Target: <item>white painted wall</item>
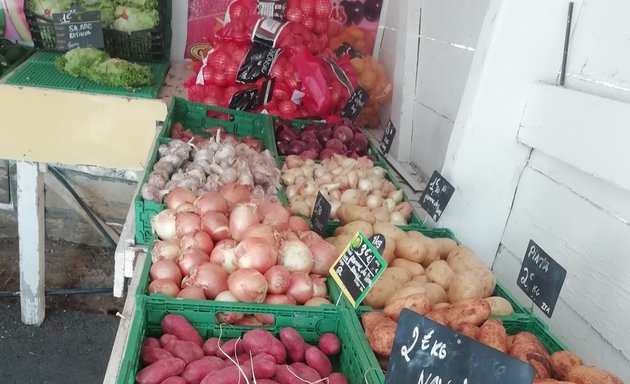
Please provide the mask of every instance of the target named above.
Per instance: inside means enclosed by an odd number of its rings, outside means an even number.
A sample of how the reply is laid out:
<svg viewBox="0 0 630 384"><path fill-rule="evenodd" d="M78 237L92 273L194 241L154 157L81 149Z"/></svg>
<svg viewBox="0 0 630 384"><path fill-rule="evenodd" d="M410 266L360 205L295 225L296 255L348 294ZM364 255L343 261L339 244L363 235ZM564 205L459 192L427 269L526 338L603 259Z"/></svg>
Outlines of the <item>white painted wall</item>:
<svg viewBox="0 0 630 384"><path fill-rule="evenodd" d="M425 175L430 175L433 171L442 169L450 137L467 80L477 42L488 4L488 0L423 0L422 5L422 15L420 31L419 58L415 94L413 105L413 129L411 147L411 162L420 167Z"/></svg>
<svg viewBox="0 0 630 384"><path fill-rule="evenodd" d="M443 173L457 189L439 224L453 229L463 242L471 246L494 270L500 280L524 302L525 297L516 286L517 275L528 241L533 239L567 270L567 277L552 319L547 320L553 332L588 362L614 372L626 381L630 381L630 336L627 332L630 309L630 188L629 156L624 144L630 140L627 123L630 119L630 30L627 26L630 3L621 0L575 1L573 34L569 56L566 89L554 86L560 67L568 1L533 0L526 2L491 0L448 148ZM546 319L536 308L535 314Z"/></svg>

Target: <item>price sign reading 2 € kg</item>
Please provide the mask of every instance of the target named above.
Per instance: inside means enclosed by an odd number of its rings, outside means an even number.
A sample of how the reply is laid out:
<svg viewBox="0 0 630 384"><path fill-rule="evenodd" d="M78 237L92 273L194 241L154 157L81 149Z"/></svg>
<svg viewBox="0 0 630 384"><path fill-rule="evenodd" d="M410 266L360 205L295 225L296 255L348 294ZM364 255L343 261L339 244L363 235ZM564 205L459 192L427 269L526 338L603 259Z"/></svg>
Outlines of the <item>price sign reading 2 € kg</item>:
<svg viewBox="0 0 630 384"><path fill-rule="evenodd" d="M439 172L434 171L420 198L420 204L425 211L432 217L435 222L438 221L451 198L455 190L455 189Z"/></svg>
<svg viewBox="0 0 630 384"><path fill-rule="evenodd" d="M567 273L565 269L554 260L532 240L530 240L521 268L517 282L517 284L545 314L547 317L551 318L560 292Z"/></svg>
<svg viewBox="0 0 630 384"><path fill-rule="evenodd" d="M379 253L374 245L359 231L350 242L338 259L334 262L329 271L332 277L340 287L343 293L354 307L358 307L373 285L383 272L387 266L386 262ZM382 240L384 246L384 238Z"/></svg>
<svg viewBox="0 0 630 384"><path fill-rule="evenodd" d="M408 309L403 309L399 319L391 355L389 360L385 384L413 383L422 384L478 384L532 383L534 376L534 368L528 364L432 321Z"/></svg>

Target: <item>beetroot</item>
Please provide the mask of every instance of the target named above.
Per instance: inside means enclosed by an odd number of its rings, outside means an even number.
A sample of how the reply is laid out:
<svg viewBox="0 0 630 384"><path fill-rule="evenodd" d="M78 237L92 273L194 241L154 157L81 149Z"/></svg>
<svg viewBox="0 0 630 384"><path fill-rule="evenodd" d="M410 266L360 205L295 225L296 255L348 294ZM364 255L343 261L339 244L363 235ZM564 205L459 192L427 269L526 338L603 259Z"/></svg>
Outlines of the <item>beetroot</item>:
<svg viewBox="0 0 630 384"><path fill-rule="evenodd" d="M338 139L343 143L345 144L349 144L351 140L352 140L354 135L352 129L345 125L340 125L335 128L333 132L333 136L331 137Z"/></svg>
<svg viewBox="0 0 630 384"><path fill-rule="evenodd" d="M289 154L292 155L298 155L305 151L307 147L306 143L302 141L298 140L292 140L289 144Z"/></svg>
<svg viewBox="0 0 630 384"><path fill-rule="evenodd" d="M333 151L338 154L343 154L343 153L346 149L345 145L338 139L334 138L333 138L326 143L326 149L329 149Z"/></svg>

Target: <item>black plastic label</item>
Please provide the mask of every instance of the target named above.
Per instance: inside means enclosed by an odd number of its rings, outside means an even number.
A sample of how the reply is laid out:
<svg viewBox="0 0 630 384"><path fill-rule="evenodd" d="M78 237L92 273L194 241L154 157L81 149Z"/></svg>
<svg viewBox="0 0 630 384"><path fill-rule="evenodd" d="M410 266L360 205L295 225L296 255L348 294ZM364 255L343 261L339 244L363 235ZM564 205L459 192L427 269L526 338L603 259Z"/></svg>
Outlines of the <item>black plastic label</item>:
<svg viewBox="0 0 630 384"><path fill-rule="evenodd" d="M341 116L349 119L353 121L358 117L367 104L370 98L368 93L361 87L357 87L352 94L350 98L344 107L341 112Z"/></svg>
<svg viewBox="0 0 630 384"><path fill-rule="evenodd" d="M288 0L266 0L268 1L259 0L257 4L257 13L260 15L282 21L286 20L286 14Z"/></svg>
<svg viewBox="0 0 630 384"><path fill-rule="evenodd" d="M439 172L434 171L420 198L420 206L432 217L435 222L437 222L441 216L455 190L455 189Z"/></svg>
<svg viewBox="0 0 630 384"><path fill-rule="evenodd" d="M282 31L287 24L278 21L273 19L267 18L263 18L258 20L254 28L252 36L252 42L261 44L268 47L275 48L277 40Z"/></svg>
<svg viewBox="0 0 630 384"><path fill-rule="evenodd" d="M551 318L566 276L566 270L560 265L532 240L530 240L522 264L518 279L517 284L543 312L547 317Z"/></svg>
<svg viewBox="0 0 630 384"><path fill-rule="evenodd" d="M386 245L386 238L381 234L375 234L369 238L369 240L376 249L377 250L380 255L384 252Z"/></svg>
<svg viewBox="0 0 630 384"><path fill-rule="evenodd" d="M350 59L359 58L363 57L362 56L359 52L354 49L349 43L345 42L340 46L334 50L334 52L337 57L341 57L347 54L349 55Z"/></svg>
<svg viewBox="0 0 630 384"><path fill-rule="evenodd" d="M334 60L329 58L325 58L325 60L330 66L334 73L337 78L348 91L349 96L354 92L354 88L350 80L345 72Z"/></svg>
<svg viewBox="0 0 630 384"><path fill-rule="evenodd" d="M263 77L268 77L275 62L281 50L278 48L270 48L260 44L253 44L239 68L237 76L237 81L240 83L252 83Z"/></svg>
<svg viewBox="0 0 630 384"><path fill-rule="evenodd" d="M245 111L251 110L255 109L261 105L259 94L256 88L245 90L235 93L230 100L229 107L231 109Z"/></svg>
<svg viewBox="0 0 630 384"><path fill-rule="evenodd" d="M331 205L321 193L319 192L316 199L311 218L311 226L315 232L322 236L322 237L326 237L327 233L327 224L330 217L331 209Z"/></svg>
<svg viewBox="0 0 630 384"><path fill-rule="evenodd" d="M391 148L392 143L396 133L396 129L393 123L390 118L385 128L383 136L380 143L380 148L383 155L387 156Z"/></svg>
<svg viewBox="0 0 630 384"><path fill-rule="evenodd" d="M534 376L534 370L532 366L498 350L485 345L428 319L408 309L403 309L400 315L384 384L416 383L421 384L478 384L532 383Z"/></svg>
<svg viewBox="0 0 630 384"><path fill-rule="evenodd" d="M85 47L104 48L104 43L100 11L84 11L80 8L76 7L65 13L56 13L52 15L57 45L57 49L65 51L80 47Z"/></svg>

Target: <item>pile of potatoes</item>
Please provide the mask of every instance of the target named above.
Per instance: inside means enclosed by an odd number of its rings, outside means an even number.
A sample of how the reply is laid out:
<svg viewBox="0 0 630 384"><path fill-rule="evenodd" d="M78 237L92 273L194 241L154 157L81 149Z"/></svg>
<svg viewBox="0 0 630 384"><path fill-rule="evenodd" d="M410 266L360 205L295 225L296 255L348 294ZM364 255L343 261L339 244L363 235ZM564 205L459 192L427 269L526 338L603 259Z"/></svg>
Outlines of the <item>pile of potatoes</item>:
<svg viewBox="0 0 630 384"><path fill-rule="evenodd" d="M475 299L487 298L493 314L500 315L511 315L513 311L509 302L501 297L491 297L496 285L496 280L493 274L469 248L457 245L453 240L446 238L430 238L417 231L405 232L393 225L386 223L371 223L363 221L354 221L336 229L333 237L327 239L340 254L358 230L368 237L378 233L384 235L387 243L382 254L388 266L364 299L363 303L376 309L382 309L396 321L402 308L408 308L423 314L435 309L443 308L449 304Z"/></svg>

